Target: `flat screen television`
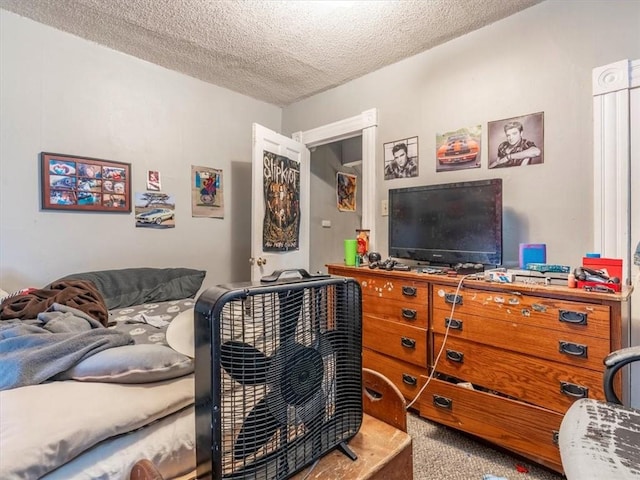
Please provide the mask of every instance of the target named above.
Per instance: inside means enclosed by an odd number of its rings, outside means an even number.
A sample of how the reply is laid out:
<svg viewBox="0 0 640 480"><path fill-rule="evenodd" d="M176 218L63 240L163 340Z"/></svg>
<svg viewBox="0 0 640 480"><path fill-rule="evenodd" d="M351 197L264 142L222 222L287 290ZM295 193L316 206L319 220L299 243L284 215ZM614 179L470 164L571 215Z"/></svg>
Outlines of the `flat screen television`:
<svg viewBox="0 0 640 480"><path fill-rule="evenodd" d="M389 190L389 256L400 259L408 259L433 265L455 265L459 263L468 263L488 265L501 265L502 258L502 179L497 179L482 180L394 189Z"/></svg>

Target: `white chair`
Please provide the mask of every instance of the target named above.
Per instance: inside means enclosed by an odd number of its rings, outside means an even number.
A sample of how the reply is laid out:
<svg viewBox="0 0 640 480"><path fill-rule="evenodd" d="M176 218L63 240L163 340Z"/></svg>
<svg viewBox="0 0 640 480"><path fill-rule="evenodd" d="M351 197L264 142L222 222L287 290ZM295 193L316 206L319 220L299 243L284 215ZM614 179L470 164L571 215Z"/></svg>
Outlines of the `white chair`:
<svg viewBox="0 0 640 480"><path fill-rule="evenodd" d="M565 414L559 432L559 445L562 463L567 480L640 480L640 410L622 405L613 388L613 381L616 374L624 365L640 360L640 345L612 352L605 360L604 386L606 402L589 399L582 399L575 402Z"/></svg>

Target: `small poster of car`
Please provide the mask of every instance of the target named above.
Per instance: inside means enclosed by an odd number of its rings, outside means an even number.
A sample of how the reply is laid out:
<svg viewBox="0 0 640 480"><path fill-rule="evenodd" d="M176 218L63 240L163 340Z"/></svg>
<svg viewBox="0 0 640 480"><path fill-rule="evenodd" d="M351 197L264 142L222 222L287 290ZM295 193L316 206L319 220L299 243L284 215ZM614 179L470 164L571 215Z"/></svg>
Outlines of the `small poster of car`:
<svg viewBox="0 0 640 480"><path fill-rule="evenodd" d="M473 127L461 128L457 130L440 134L436 134L436 172L464 169L477 168L481 167L481 156L480 151L482 126L478 125Z"/></svg>
<svg viewBox="0 0 640 480"><path fill-rule="evenodd" d="M147 192L135 193L135 215L136 227L152 228L159 229L175 228L175 201L173 195L159 192Z"/></svg>

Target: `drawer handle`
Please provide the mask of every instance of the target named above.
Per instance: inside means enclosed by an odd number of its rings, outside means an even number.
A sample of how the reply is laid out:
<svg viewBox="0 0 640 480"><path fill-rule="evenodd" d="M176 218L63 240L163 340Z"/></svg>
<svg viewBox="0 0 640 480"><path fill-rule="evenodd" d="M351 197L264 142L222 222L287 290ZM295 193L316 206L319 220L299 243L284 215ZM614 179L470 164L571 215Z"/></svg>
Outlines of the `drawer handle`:
<svg viewBox="0 0 640 480"><path fill-rule="evenodd" d="M587 358L588 347L585 345L569 342L563 341L559 341L559 350L561 353L576 357Z"/></svg>
<svg viewBox="0 0 640 480"><path fill-rule="evenodd" d="M445 302L451 304L462 305L463 301L463 297L461 295L457 295L453 293L445 293Z"/></svg>
<svg viewBox="0 0 640 480"><path fill-rule="evenodd" d="M417 290L415 287L407 286L402 286L402 294L406 296L408 296L415 297L417 294Z"/></svg>
<svg viewBox="0 0 640 480"><path fill-rule="evenodd" d="M588 388L578 385L567 382L560 382L561 387L560 388L560 392L574 398L588 398Z"/></svg>
<svg viewBox="0 0 640 480"><path fill-rule="evenodd" d="M433 395L433 405L438 408L452 410L452 403L453 403L452 399L437 395Z"/></svg>
<svg viewBox="0 0 640 480"><path fill-rule="evenodd" d="M579 325L587 325L587 314L582 312L578 312L569 310L559 310L559 321L562 322L574 324Z"/></svg>
<svg viewBox="0 0 640 480"><path fill-rule="evenodd" d="M555 430L553 430L552 433L552 440L553 444L558 445L559 443L559 431Z"/></svg>
<svg viewBox="0 0 640 480"><path fill-rule="evenodd" d="M464 359L464 353L448 349L446 352L447 359L451 361L459 363L463 363Z"/></svg>
<svg viewBox="0 0 640 480"><path fill-rule="evenodd" d="M402 316L404 319L411 320L415 320L417 315L417 311L412 309L402 308Z"/></svg>
<svg viewBox="0 0 640 480"><path fill-rule="evenodd" d="M446 318L445 319L445 327L448 328L461 331L463 328L463 321L461 320L456 319L448 317Z"/></svg>
<svg viewBox="0 0 640 480"><path fill-rule="evenodd" d="M406 347L407 348L415 349L416 345L416 341L413 339L405 337L402 337L401 342L402 346Z"/></svg>
<svg viewBox="0 0 640 480"><path fill-rule="evenodd" d="M417 378L411 375L404 373L402 375L403 384L404 383L408 385L413 386L417 385Z"/></svg>

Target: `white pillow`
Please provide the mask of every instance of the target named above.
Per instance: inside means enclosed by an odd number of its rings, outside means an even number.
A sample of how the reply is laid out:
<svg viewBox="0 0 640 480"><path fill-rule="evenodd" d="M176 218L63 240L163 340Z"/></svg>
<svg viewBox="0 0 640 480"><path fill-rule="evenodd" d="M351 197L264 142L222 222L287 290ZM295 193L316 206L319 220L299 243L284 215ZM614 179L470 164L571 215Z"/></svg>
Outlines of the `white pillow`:
<svg viewBox="0 0 640 480"><path fill-rule="evenodd" d="M55 380L74 380L92 382L121 383L148 383L171 379L189 374L194 371L194 363L190 358L164 345L152 344L135 344L106 349L91 356L82 361L72 368L56 376Z"/></svg>
<svg viewBox="0 0 640 480"><path fill-rule="evenodd" d="M192 358L195 356L194 335L194 307L180 313L172 320L166 332L166 340L168 344L173 350Z"/></svg>

